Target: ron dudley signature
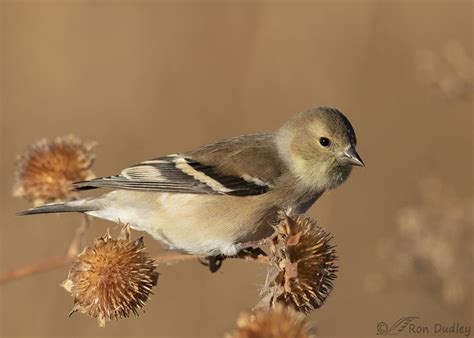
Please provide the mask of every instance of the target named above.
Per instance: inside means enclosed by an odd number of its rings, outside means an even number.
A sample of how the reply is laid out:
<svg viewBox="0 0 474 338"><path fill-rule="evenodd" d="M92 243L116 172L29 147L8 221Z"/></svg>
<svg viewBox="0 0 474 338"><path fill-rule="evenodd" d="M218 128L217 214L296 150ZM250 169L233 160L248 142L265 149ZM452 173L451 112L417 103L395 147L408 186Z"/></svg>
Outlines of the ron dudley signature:
<svg viewBox="0 0 474 338"><path fill-rule="evenodd" d="M457 322L447 323L435 323L427 324L420 322L420 317L402 317L390 325L385 322L379 322L377 325L377 335L381 335L416 334L426 334L443 335L443 337L447 337L449 335L462 335L466 337L470 337L471 331L471 326L466 324Z"/></svg>

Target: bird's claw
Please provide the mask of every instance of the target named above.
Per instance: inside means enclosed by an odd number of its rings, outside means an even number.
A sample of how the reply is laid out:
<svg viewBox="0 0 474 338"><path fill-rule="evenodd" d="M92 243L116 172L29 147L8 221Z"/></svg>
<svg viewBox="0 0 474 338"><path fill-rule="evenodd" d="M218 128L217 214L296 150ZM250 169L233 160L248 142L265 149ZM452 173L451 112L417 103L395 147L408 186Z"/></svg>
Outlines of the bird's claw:
<svg viewBox="0 0 474 338"><path fill-rule="evenodd" d="M227 258L223 255L217 255L215 256L208 256L203 259L198 259L201 264L207 266L212 274L218 271L222 265L222 262Z"/></svg>
<svg viewBox="0 0 474 338"><path fill-rule="evenodd" d="M248 247L239 251L236 256L238 258L242 258L249 257L253 259L257 259L260 256L267 256L267 255L261 248L257 247Z"/></svg>

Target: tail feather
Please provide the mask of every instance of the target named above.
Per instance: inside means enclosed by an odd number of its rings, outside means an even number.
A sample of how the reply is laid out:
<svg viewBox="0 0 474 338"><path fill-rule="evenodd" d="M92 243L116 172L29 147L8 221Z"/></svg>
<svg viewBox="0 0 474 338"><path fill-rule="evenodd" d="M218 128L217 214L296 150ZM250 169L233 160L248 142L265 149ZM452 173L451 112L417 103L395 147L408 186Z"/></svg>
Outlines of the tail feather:
<svg viewBox="0 0 474 338"><path fill-rule="evenodd" d="M18 212L16 215L20 216L24 215L43 214L52 213L75 212L85 212L93 210L85 204L83 199L78 201L74 201L61 203L55 203L47 204L37 207L22 211Z"/></svg>

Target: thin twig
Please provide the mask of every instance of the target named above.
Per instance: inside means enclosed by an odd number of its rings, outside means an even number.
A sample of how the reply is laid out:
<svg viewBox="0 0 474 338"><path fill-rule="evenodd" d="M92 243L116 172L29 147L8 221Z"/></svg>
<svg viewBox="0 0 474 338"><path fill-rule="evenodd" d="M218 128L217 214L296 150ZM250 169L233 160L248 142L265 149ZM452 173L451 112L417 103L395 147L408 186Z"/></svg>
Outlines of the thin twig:
<svg viewBox="0 0 474 338"><path fill-rule="evenodd" d="M4 273L0 274L0 284L25 277L29 275L62 267L63 266L72 262L77 255L82 249L84 245L84 240L85 234L90 225L90 217L84 213L81 224L77 229L74 237L70 245L66 255L53 257L40 262L13 269Z"/></svg>
<svg viewBox="0 0 474 338"><path fill-rule="evenodd" d="M203 255L195 255L183 253L175 252L167 254L154 256L153 258L154 260L157 265L163 264L170 265L176 264L181 262L195 259L204 258L206 257Z"/></svg>
<svg viewBox="0 0 474 338"><path fill-rule="evenodd" d="M40 262L13 269L4 273L0 274L0 284L4 284L8 282L28 276L33 274L48 271L62 267L73 262L76 256L64 255L66 256L59 256L50 258ZM205 258L205 255L196 255L181 253L168 253L170 254L158 255L153 258L158 265L162 264L171 265L185 261L192 260L199 258ZM238 255L227 258L234 259L241 259L266 264L270 264L268 257L260 255L256 257L249 255Z"/></svg>
<svg viewBox="0 0 474 338"><path fill-rule="evenodd" d="M239 255L235 256L227 257L230 258L241 259L258 263L265 264L271 264L271 262L268 256L262 255L257 256L247 255Z"/></svg>
<svg viewBox="0 0 474 338"><path fill-rule="evenodd" d="M17 268L11 270L4 273L0 274L0 284L3 284L13 280L19 279L36 273L47 271L62 267L69 263L73 261L74 257L69 256L65 255L66 256L59 256L50 258L41 262L32 264Z"/></svg>
<svg viewBox="0 0 474 338"><path fill-rule="evenodd" d="M72 257L74 257L81 252L84 246L84 242L85 234L89 227L90 227L91 221L90 217L86 214L82 214L83 217L80 225L76 230L75 236L74 237L69 247L67 254L67 256Z"/></svg>
<svg viewBox="0 0 474 338"><path fill-rule="evenodd" d="M162 264L171 265L179 263L185 261L195 259L204 259L208 256L204 255L190 254L175 252L162 255L158 255L153 258L157 264ZM256 255L249 253L239 253L238 255L225 257L227 259L240 259L259 263L266 264L270 264L270 261L268 257L263 255Z"/></svg>

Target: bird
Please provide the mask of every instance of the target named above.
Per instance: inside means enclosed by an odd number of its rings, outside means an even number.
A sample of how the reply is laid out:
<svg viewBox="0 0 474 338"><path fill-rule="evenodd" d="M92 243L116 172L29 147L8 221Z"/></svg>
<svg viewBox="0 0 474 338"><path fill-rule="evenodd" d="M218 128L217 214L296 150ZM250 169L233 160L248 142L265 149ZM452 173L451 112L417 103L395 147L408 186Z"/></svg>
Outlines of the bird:
<svg viewBox="0 0 474 338"><path fill-rule="evenodd" d="M150 159L124 169L117 175L97 178L73 183L74 190L100 189L106 190L102 195L58 203L47 204L20 212L19 215L71 212L77 212L118 223L127 224L133 229L147 233L170 249L194 254L214 256L233 256L246 247L246 243L252 243L271 236L274 225L282 211L293 214L304 214L325 191L336 188L348 179L353 166L365 166L356 149L356 135L348 118L337 109L328 107L312 107L293 116L274 132L242 135L217 141L189 151Z"/></svg>

